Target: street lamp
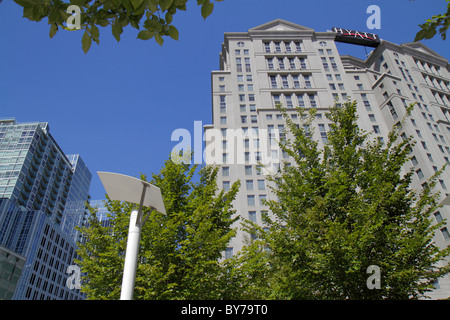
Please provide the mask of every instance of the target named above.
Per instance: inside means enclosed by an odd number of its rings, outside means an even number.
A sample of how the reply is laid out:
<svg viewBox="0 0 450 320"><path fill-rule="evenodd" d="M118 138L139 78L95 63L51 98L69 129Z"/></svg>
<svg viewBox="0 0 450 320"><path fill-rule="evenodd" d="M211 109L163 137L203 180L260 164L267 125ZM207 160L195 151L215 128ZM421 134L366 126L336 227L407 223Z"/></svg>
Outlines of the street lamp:
<svg viewBox="0 0 450 320"><path fill-rule="evenodd" d="M159 188L145 181L132 177L120 174L108 172L97 172L109 198L112 200L124 201L134 203L139 205L139 209L131 211L127 244L120 300L132 300L134 289L141 229L152 211L155 210L161 213L166 214L161 192ZM150 207L151 211L143 218L142 206Z"/></svg>

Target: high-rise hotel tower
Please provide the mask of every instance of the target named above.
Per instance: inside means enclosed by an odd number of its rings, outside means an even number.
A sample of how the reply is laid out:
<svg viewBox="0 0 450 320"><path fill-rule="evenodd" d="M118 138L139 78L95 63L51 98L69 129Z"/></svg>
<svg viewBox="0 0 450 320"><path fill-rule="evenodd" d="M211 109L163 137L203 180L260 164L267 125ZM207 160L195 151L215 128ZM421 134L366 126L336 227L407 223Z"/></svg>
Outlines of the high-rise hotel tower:
<svg viewBox="0 0 450 320"><path fill-rule="evenodd" d="M359 128L373 132L378 139L386 141L388 131L401 120L405 113L405 107L413 102L417 103L410 120L401 127L402 134L413 135L417 142L407 169L413 166L416 173L413 180L413 187L418 188L450 159L450 66L447 60L421 43L407 43L400 45L377 39L376 35L335 28L331 31L321 32L283 20L275 20L243 32L225 33L220 59L220 70L212 72L212 124L205 126L206 139L213 132L220 132L221 136L226 137L228 128L230 134L244 135L243 141L234 143L224 138L213 153L206 152L207 160L221 164L219 182L225 190L237 179L241 179L241 189L234 203L237 213L247 219L261 224L261 212L269 209L260 202L264 199L273 199L265 179L266 170L277 170L283 160L289 162L289 156L280 150L276 141L276 133L283 134L285 121L275 107L279 102L288 108L299 106L317 109L314 134L320 145L326 143L330 124L325 114L335 102L341 103L349 99L358 101ZM375 48L366 60L338 54L337 41L365 44ZM240 230L238 234L229 244L225 257L235 254L251 236ZM450 274L435 284L437 290L430 296L437 298L450 297ZM450 168L440 178L436 189L441 192L443 198L450 193ZM436 232L435 242L442 247L450 244L450 224ZM435 221L450 220L450 209L448 205L433 214ZM291 115L294 122L299 119L293 108ZM257 164L263 162L263 168Z"/></svg>
<svg viewBox="0 0 450 320"><path fill-rule="evenodd" d="M74 264L73 260L77 257L76 249L79 236L75 228L83 223L85 218L91 175L89 170L79 155L65 155L50 133L48 123L37 122L27 123L19 123L14 119L1 119L0 124L0 299L40 300L55 299L84 299L83 295L74 283L67 285L72 272L67 273L68 267Z"/></svg>

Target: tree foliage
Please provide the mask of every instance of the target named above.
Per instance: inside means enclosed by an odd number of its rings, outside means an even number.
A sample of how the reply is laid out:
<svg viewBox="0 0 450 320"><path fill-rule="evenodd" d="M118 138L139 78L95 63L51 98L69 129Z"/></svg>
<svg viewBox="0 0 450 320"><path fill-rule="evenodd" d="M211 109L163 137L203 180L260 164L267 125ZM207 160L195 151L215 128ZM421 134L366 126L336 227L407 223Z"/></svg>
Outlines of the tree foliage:
<svg viewBox="0 0 450 320"><path fill-rule="evenodd" d="M434 233L443 223L433 225L431 217L437 206L437 194L432 193L438 173L430 179L424 190L415 190L410 187L414 170L402 172L414 144L411 137L400 139L396 128L392 130L385 145L359 129L357 122L357 104L348 102L341 107L336 106L330 109L331 130L328 134L328 142L324 149L319 149L317 141L313 140L311 126L314 116L314 111L309 115L299 108L299 119L305 119L303 125L297 126L287 115L285 109L281 108L291 136L281 141L281 148L295 159L295 165L283 168L280 174L270 177L277 200L267 201L272 213L263 217L267 229L258 228L258 239L237 259L252 275L255 271L266 276L253 286L267 294L264 298L289 299L406 299L423 297L431 288L434 281L449 271L450 266L444 259L450 254L450 247L441 250L433 242ZM367 267L377 265L381 271L381 288L370 290L367 285ZM261 261L258 270L253 269L247 262L252 260ZM256 225L249 223L247 228L249 232L254 232Z"/></svg>
<svg viewBox="0 0 450 320"><path fill-rule="evenodd" d="M178 40L179 32L173 24L173 16L180 11L185 11L188 0L71 0L67 2L60 0L13 0L23 8L23 16L33 21L40 21L47 17L50 28L49 34L51 39L60 28L67 29L67 22L72 13L66 11L71 4L79 7L81 11L81 28L84 32L82 38L82 49L87 53L93 41L99 44L100 40L100 32L99 27L110 27L114 38L119 41L124 28L129 25L134 28L140 30L136 38L143 40L154 38L157 43L162 45L166 36ZM211 14L214 8L214 1L224 1L222 0L197 0L197 4L201 7L201 15L205 19Z"/></svg>
<svg viewBox="0 0 450 320"><path fill-rule="evenodd" d="M155 174L150 182L161 189L167 215L153 211L142 228L135 289L135 299L220 299L224 293L224 281L227 268L220 262L221 255L231 238L236 232L230 227L236 220L231 204L239 188L239 182L234 183L229 191L218 190L216 184L217 168L192 166L185 164L176 164L168 159L159 174ZM107 200L106 205L110 213L109 218L112 226L102 226L95 215L96 208L92 208L88 226L80 229L85 238L79 249L81 270L85 274L82 289L87 295L88 299L119 299L129 221L129 213L137 206L129 203Z"/></svg>
<svg viewBox="0 0 450 320"><path fill-rule="evenodd" d="M446 40L446 34L448 29L450 25L450 0L446 0L447 4L447 10L445 13L432 16L431 19L427 19L425 23L418 25L421 29L416 35L414 41L419 41L425 39L430 39L434 37L438 32L441 36L442 40Z"/></svg>

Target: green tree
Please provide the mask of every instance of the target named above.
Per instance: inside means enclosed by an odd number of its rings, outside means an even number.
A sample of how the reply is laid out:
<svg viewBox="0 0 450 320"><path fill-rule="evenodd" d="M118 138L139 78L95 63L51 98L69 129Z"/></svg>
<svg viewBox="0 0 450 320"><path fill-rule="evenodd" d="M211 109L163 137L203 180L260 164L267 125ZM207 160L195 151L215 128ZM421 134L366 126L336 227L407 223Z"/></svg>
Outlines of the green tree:
<svg viewBox="0 0 450 320"><path fill-rule="evenodd" d="M153 211L142 229L135 288L135 299L220 299L224 293L224 281L227 281L227 269L221 261L221 254L235 233L231 226L236 220L231 204L239 188L239 182L235 182L228 192L218 191L216 181L218 169L208 166L199 169L197 165L177 164L168 159L159 174L155 174L150 182L161 188L167 215ZM88 299L119 299L130 212L136 205L125 202L107 200L106 205L110 213L111 227L102 226L97 220L94 207L92 208L88 226L80 229L86 241L80 243L79 252L81 258L78 262L84 275L82 289L87 295Z"/></svg>
<svg viewBox="0 0 450 320"><path fill-rule="evenodd" d="M267 201L272 213L264 216L264 222L269 229L258 229L259 240L248 248L249 253L239 259L250 260L259 255L259 261L268 261L258 270L267 277L259 284L266 288L267 298L286 299L400 299L419 298L431 289L434 281L449 271L450 265L443 260L450 254L450 247L441 250L433 242L434 233L442 224L433 225L431 215L437 209L437 194L432 192L438 175L443 169L429 180L427 186L418 192L410 187L414 170L402 173L414 144L411 137L399 136L396 128L390 131L386 145L358 128L356 103L347 102L340 107L335 106L330 109L331 130L328 134L328 142L322 150L312 136L311 124L314 118L314 110L307 114L303 109L298 109L300 119L304 119L303 125L297 126L280 106L287 125L287 136L280 143L282 149L295 159L295 165L283 167L280 173L269 177L278 201ZM381 288L370 290L367 285L367 267L377 265L381 271ZM259 228L255 225L248 223L249 232ZM439 267L439 263L444 263L445 267Z"/></svg>
<svg viewBox="0 0 450 320"><path fill-rule="evenodd" d="M418 25L421 29L416 35L414 41L419 41L425 39L430 39L434 37L438 32L441 36L442 40L446 40L446 34L448 29L450 25L450 0L446 0L447 4L447 10L445 13L432 16L431 19L427 19L425 23Z"/></svg>
<svg viewBox="0 0 450 320"><path fill-rule="evenodd" d="M82 39L82 49L87 53L93 41L99 44L100 40L100 34L99 27L106 27L111 26L112 33L116 40L119 41L124 28L129 25L137 30L143 28L137 35L138 39L147 40L154 37L156 42L161 45L164 41L163 37L168 36L178 41L179 32L173 24L173 16L179 11L186 11L187 0L71 0L67 2L60 0L13 0L23 8L23 17L33 21L40 21L47 17L50 28L49 34L51 39L60 28L67 29L67 23L73 12L66 12L71 4L80 7L81 28L84 32ZM197 4L201 7L201 15L205 19L211 14L214 8L214 1L224 1L222 0L197 0Z"/></svg>

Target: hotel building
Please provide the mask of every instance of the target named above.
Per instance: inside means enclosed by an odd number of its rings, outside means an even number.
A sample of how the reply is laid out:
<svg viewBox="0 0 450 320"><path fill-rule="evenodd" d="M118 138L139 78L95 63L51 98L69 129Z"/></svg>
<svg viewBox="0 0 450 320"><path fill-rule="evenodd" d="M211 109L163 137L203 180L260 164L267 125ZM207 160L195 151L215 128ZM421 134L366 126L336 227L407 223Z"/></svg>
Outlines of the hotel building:
<svg viewBox="0 0 450 320"><path fill-rule="evenodd" d="M206 161L220 164L219 184L227 190L235 180L241 180L241 189L234 203L237 214L248 220L261 224L261 212L269 210L261 201L273 198L264 175L277 170L283 161L290 162L289 156L281 151L276 140L284 131L285 120L275 106L278 102L286 107L294 122L299 120L294 107L316 108L317 112L314 122L314 137L321 147L326 142L330 124L325 114L335 102L342 103L349 99L358 101L359 128L372 132L374 137L386 142L388 132L401 121L409 104L417 102L411 117L401 128L401 134L412 135L417 142L412 153L412 158L405 171L414 166L415 174L412 187L419 189L423 183L446 163L450 162L450 65L446 59L419 42L398 45L384 40L375 43L373 50L366 60L338 54L337 32L330 31L321 32L290 22L278 19L253 28L245 32L226 32L219 58L219 70L212 72L212 124L204 126L206 141L220 135L212 153L208 148L212 142L206 142ZM245 242L251 240L251 235L240 230L225 253L225 257L230 257L241 249ZM450 274L435 283L436 289L431 296L435 298L450 297ZM450 192L450 168L440 176L436 189L445 198ZM435 233L435 242L442 247L450 245L449 223ZM450 209L448 205L433 214L437 223L443 219L450 221ZM228 128L230 134L240 133L245 139L235 142L226 138ZM265 165L260 167L257 161L262 161Z"/></svg>

